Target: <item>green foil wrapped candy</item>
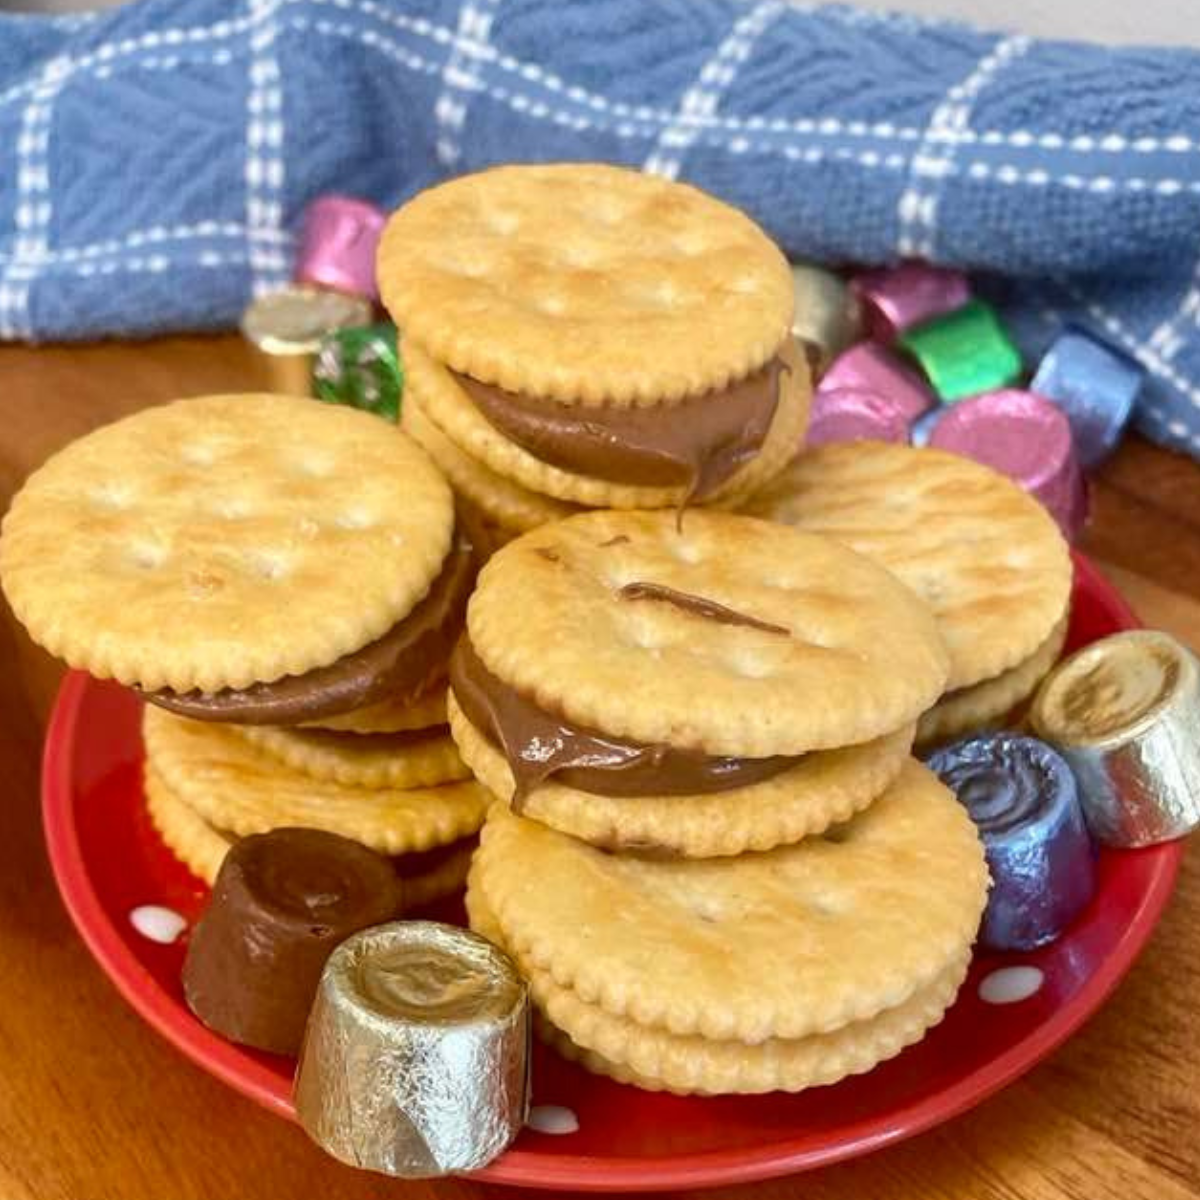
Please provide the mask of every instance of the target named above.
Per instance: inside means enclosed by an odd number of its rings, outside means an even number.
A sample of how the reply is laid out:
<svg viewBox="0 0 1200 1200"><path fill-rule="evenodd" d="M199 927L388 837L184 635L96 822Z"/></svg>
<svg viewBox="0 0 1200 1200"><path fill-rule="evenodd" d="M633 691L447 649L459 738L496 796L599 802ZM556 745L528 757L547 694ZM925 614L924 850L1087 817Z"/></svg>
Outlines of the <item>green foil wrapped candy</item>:
<svg viewBox="0 0 1200 1200"><path fill-rule="evenodd" d="M336 329L323 339L314 362L312 379L314 394L323 401L345 405L371 412L394 422L398 420L403 386L403 371L398 352L398 338L395 326L386 323Z"/></svg>
<svg viewBox="0 0 1200 1200"><path fill-rule="evenodd" d="M897 342L919 363L940 399L948 402L1009 386L1018 381L1023 371L1022 357L993 309L982 301L976 299L951 312L904 331Z"/></svg>

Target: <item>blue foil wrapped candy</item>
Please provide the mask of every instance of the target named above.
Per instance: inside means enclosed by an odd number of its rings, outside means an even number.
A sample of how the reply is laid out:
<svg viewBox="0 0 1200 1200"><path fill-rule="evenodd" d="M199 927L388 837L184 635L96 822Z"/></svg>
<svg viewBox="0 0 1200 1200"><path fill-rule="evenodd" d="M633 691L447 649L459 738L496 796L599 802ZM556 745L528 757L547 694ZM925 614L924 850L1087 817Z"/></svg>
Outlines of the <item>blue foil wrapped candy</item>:
<svg viewBox="0 0 1200 1200"><path fill-rule="evenodd" d="M980 935L981 944L995 950L1030 950L1055 940L1089 902L1095 889L1094 851L1086 829L1073 774L1064 759L1046 744L1032 738L1002 733L968 738L939 749L927 758L928 765L962 801L980 831L993 881Z"/></svg>
<svg viewBox="0 0 1200 1200"><path fill-rule="evenodd" d="M1142 367L1126 355L1081 331L1068 329L1056 339L1040 362L1030 386L1031 390L1051 400L1063 410L1071 426L1078 458L1084 469L1093 469L1114 451L1128 422L1145 374Z"/></svg>

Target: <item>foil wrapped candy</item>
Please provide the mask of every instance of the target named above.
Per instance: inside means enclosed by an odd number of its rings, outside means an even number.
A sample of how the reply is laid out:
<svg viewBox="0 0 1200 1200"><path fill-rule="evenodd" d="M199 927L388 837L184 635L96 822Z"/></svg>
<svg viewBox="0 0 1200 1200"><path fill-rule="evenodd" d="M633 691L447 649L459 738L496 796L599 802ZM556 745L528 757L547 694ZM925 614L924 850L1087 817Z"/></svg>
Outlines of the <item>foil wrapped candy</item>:
<svg viewBox="0 0 1200 1200"><path fill-rule="evenodd" d="M528 1110L530 1012L526 985L509 959L491 943L467 930L437 923L401 921L366 930L345 941L327 962L310 1017L294 1088L296 1114L309 1136L331 1155L350 1165L400 1177L420 1178L478 1169L502 1152L523 1127Z"/></svg>
<svg viewBox="0 0 1200 1200"><path fill-rule="evenodd" d="M1050 747L1035 739L1004 733L975 736L943 747L928 757L927 763L955 793L979 829L993 881L979 937L984 946L997 950L1028 950L1054 941L1086 906L1095 892L1093 850L1081 809L1076 782L1065 760Z"/></svg>
<svg viewBox="0 0 1200 1200"><path fill-rule="evenodd" d="M1054 743L1070 764L1078 781L1086 820L1096 840L1118 847L1140 847L1183 836L1200 826L1200 663L1193 653L1165 632L1139 629L1116 634L1085 647L1058 665L1041 685L1030 714L1036 733Z"/></svg>

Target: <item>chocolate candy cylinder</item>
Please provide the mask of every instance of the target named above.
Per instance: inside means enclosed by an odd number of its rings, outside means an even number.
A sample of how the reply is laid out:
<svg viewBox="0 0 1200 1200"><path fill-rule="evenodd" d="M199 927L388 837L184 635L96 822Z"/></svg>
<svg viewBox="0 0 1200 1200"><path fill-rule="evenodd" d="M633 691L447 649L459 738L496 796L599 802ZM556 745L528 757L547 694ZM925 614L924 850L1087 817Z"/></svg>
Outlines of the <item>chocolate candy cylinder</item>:
<svg viewBox="0 0 1200 1200"><path fill-rule="evenodd" d="M1031 709L1032 725L1040 735L1056 743L1078 778L1085 816L1095 838L1118 847L1139 847L1179 837L1200 826L1200 668L1195 655L1167 634L1147 629L1116 634L1086 647L1064 661L1044 682Z"/></svg>
<svg viewBox="0 0 1200 1200"><path fill-rule="evenodd" d="M818 390L817 403L822 392L852 391L869 393L884 398L889 405L901 412L907 423L915 420L935 403L935 399L921 379L886 349L872 342L862 342L848 349L836 359L822 378Z"/></svg>
<svg viewBox="0 0 1200 1200"><path fill-rule="evenodd" d="M295 273L295 280L378 301L375 273L375 255L387 215L369 202L350 196L328 193L313 200L306 209L299 244Z"/></svg>
<svg viewBox="0 0 1200 1200"><path fill-rule="evenodd" d="M939 397L946 402L1009 386L1019 378L1022 370L1022 357L993 310L982 301L976 299L951 312L908 329L899 335L898 343L918 361Z"/></svg>
<svg viewBox="0 0 1200 1200"><path fill-rule="evenodd" d="M996 950L1029 950L1055 940L1090 901L1095 889L1093 854L1070 767L1053 749L1036 739L1005 734L973 737L941 748L928 758L928 764L956 794L979 828L993 881L980 934L982 944Z"/></svg>
<svg viewBox="0 0 1200 1200"><path fill-rule="evenodd" d="M1075 541L1080 533L1087 517L1087 490L1075 453L1069 424L1063 413L1052 403L1033 393L1007 388L962 401L947 409L929 433L927 444L974 459L1006 474L1039 499L1055 519L1068 541Z"/></svg>
<svg viewBox="0 0 1200 1200"><path fill-rule="evenodd" d="M792 266L795 299L792 335L817 347L817 367L822 369L860 334L859 308L857 300L840 276L811 264L795 262Z"/></svg>
<svg viewBox="0 0 1200 1200"><path fill-rule="evenodd" d="M900 443L908 440L908 421L902 408L885 396L858 390L835 390L820 388L815 395L805 440L808 445L815 446L831 442L864 439Z"/></svg>
<svg viewBox="0 0 1200 1200"><path fill-rule="evenodd" d="M367 324L373 315L371 303L364 298L301 284L292 284L255 298L243 313L240 331L257 352L270 389L284 394L305 395L310 393L312 364L322 338L331 330Z"/></svg>
<svg viewBox="0 0 1200 1200"><path fill-rule="evenodd" d="M1127 425L1146 373L1139 364L1122 353L1080 331L1068 329L1055 340L1039 365L1030 386L1033 391L1048 398L1061 408L1069 420L1081 465L1089 470L1097 466L1114 451Z"/></svg>
<svg viewBox="0 0 1200 1200"><path fill-rule="evenodd" d="M424 1177L479 1168L501 1153L523 1127L528 1105L529 1010L526 987L511 961L494 945L467 930L431 922L398 922L362 932L346 941L328 960L313 1008L293 1094L299 1121L316 1143L342 1162L394 1176Z"/></svg>
<svg viewBox="0 0 1200 1200"><path fill-rule="evenodd" d="M855 277L850 286L860 299L869 335L877 341L889 343L904 330L961 307L971 299L968 281L961 272L910 260L893 267L864 272Z"/></svg>
<svg viewBox="0 0 1200 1200"><path fill-rule="evenodd" d="M390 861L370 849L338 835L310 829L284 828L238 840L228 852L215 882L210 905L192 933L183 970L183 986L188 1005L206 1026L235 1042L276 1053L296 1054L300 1047L308 1014L327 957L350 934L394 917L400 905L400 885Z"/></svg>

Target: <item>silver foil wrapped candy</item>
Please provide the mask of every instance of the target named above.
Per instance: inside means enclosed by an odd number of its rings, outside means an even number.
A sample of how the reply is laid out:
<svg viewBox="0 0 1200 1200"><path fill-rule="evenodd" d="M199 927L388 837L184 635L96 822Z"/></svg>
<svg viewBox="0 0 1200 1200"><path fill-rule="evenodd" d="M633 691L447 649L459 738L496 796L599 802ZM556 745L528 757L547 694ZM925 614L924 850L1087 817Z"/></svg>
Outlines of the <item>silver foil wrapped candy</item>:
<svg viewBox="0 0 1200 1200"><path fill-rule="evenodd" d="M372 928L349 938L329 957L311 1014L293 1093L298 1117L308 1134L331 1155L351 1165L399 1177L426 1177L478 1169L502 1152L523 1127L528 1105L529 1010L526 986L509 959L492 944L467 930L431 922L397 922Z"/></svg>
<svg viewBox="0 0 1200 1200"><path fill-rule="evenodd" d="M1116 634L1085 647L1058 666L1042 684L1030 714L1037 735L1055 743L1074 771L1087 824L1096 839L1118 847L1145 846L1185 835L1200 825L1200 666L1195 655L1168 634L1148 629Z"/></svg>

